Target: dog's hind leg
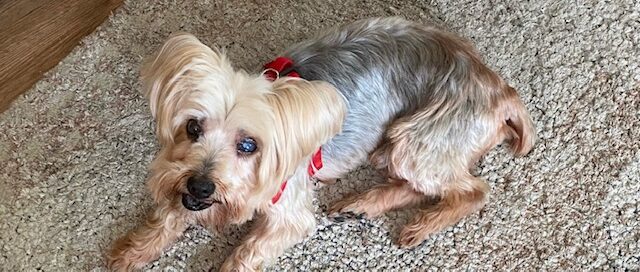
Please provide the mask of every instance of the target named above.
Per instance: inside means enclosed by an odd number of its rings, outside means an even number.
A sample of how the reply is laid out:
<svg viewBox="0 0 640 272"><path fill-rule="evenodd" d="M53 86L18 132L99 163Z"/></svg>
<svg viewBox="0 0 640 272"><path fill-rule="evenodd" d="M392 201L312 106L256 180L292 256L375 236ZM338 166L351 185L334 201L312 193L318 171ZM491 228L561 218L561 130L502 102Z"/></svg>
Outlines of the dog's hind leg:
<svg viewBox="0 0 640 272"><path fill-rule="evenodd" d="M366 208L376 207L395 208L410 204L425 204L417 214L401 233L399 243L403 247L417 246L431 234L454 224L466 216L483 208L488 187L484 182L469 173L469 169L485 152L508 136L509 131L501 129L499 123L494 120L491 114L479 115L463 112L453 116L446 116L438 118L418 112L412 115L401 118L392 124L383 143L371 156L371 161L374 166L387 174L391 179L404 180L402 192L394 195L395 205L390 205L381 198L369 197L376 192L375 188L366 193L345 201L351 203L340 211L346 211L362 209L362 202ZM387 210L379 209L375 211L379 213Z"/></svg>
<svg viewBox="0 0 640 272"><path fill-rule="evenodd" d="M403 247L413 247L418 245L425 240L428 236L456 223L465 217L480 210L485 205L485 196L489 189L486 183L481 180L470 175L461 178L442 189L442 193L439 194L439 201L435 204L422 208L403 229L400 234L398 244Z"/></svg>
<svg viewBox="0 0 640 272"><path fill-rule="evenodd" d="M436 204L423 208L401 232L399 244L404 247L412 247L418 245L430 235L456 223L463 218L479 210L484 206L489 187L484 181L470 174L469 169L489 150L498 144L507 141L512 152L517 155L524 155L532 149L535 139L535 131L527 112L514 89L505 85L500 95L494 98L494 108L490 111L465 118L445 118L446 122L418 122L402 127L391 133L391 140L397 144L393 148L401 146L404 150L397 150L395 157L392 151L388 152L390 156L381 162L387 163L391 173L407 178L416 189L437 196L440 200ZM413 139L422 139L421 144Z"/></svg>
<svg viewBox="0 0 640 272"><path fill-rule="evenodd" d="M388 183L378 185L360 194L356 194L336 202L329 211L330 217L339 218L339 214L352 214L355 216L363 216L369 218L377 217L388 211L422 202L425 198L423 194L412 189L410 185L405 180L396 180L390 178Z"/></svg>

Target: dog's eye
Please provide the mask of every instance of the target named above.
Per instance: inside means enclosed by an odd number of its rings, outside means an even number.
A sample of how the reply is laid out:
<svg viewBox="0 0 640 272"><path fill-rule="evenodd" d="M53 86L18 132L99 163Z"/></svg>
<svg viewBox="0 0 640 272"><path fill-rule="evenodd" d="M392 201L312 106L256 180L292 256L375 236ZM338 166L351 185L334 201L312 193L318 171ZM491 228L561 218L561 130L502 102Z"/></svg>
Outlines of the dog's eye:
<svg viewBox="0 0 640 272"><path fill-rule="evenodd" d="M257 145L254 139L253 138L245 137L247 138L243 138L237 143L236 148L238 153L245 155L251 154L256 151L257 147Z"/></svg>
<svg viewBox="0 0 640 272"><path fill-rule="evenodd" d="M189 138L194 141L197 140L202 133L202 129L199 123L196 119L191 119L187 121L186 130Z"/></svg>

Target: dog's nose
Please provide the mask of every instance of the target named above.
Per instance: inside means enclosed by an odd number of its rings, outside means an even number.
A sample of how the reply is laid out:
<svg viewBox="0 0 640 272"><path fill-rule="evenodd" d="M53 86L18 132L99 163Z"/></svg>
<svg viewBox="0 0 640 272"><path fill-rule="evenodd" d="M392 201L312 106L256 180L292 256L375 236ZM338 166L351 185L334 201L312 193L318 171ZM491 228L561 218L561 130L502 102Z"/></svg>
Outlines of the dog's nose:
<svg viewBox="0 0 640 272"><path fill-rule="evenodd" d="M215 186L213 182L205 177L199 176L191 176L187 182L187 188L190 194L194 197L200 199L204 199L209 197L215 190Z"/></svg>

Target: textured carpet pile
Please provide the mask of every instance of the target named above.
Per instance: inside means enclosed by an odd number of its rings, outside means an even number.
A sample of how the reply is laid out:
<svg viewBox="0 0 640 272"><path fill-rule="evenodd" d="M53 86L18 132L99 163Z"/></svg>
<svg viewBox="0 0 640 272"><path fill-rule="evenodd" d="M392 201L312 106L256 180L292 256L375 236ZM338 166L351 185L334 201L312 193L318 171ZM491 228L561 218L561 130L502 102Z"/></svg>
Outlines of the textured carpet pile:
<svg viewBox="0 0 640 272"><path fill-rule="evenodd" d="M326 220L326 207L347 193L361 191L382 179L365 166L353 172L336 185L318 189L318 229L315 235L291 249L268 269L275 271L290 270L496 270L640 270L640 2L634 0L604 1L506 1L472 0L386 1L243 1L129 1L0 117L0 271L73 271L104 270L103 254L113 240L141 222L142 216L152 205L144 184L147 166L158 148L148 105L140 93L138 70L141 59L156 49L172 31L189 31L209 45L224 48L236 66L256 73L261 64L277 55L286 46L306 38L327 27L365 17L397 15L427 24L436 24L472 40L488 64L519 91L536 124L539 141L534 151L526 157L514 159L503 147L494 149L481 160L474 172L489 183L492 192L485 208L410 250L399 249L394 243L399 229L413 211L392 212L380 219L335 223ZM158 271L200 271L220 265L248 228L231 226L224 234L216 237L201 227L193 227L157 261L144 269Z"/></svg>

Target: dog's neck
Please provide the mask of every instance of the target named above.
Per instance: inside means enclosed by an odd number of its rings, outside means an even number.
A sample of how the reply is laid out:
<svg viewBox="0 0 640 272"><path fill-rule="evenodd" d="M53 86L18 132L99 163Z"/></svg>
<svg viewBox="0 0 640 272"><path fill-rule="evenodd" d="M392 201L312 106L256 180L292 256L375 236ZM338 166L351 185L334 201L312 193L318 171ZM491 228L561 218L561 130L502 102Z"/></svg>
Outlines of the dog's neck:
<svg viewBox="0 0 640 272"><path fill-rule="evenodd" d="M307 168L307 171L310 177L313 177L316 173L319 170L323 167L322 158L322 151L320 147L313 155L309 164ZM288 180L284 180L278 192L274 196L271 200L271 204L276 204L279 200L287 185Z"/></svg>
<svg viewBox="0 0 640 272"><path fill-rule="evenodd" d="M280 77L288 76L291 77L295 77L300 78L301 76L295 71L294 67L294 63L291 59L284 57L277 57L272 61L264 65L264 70L265 68L264 74L266 78L272 81Z"/></svg>

